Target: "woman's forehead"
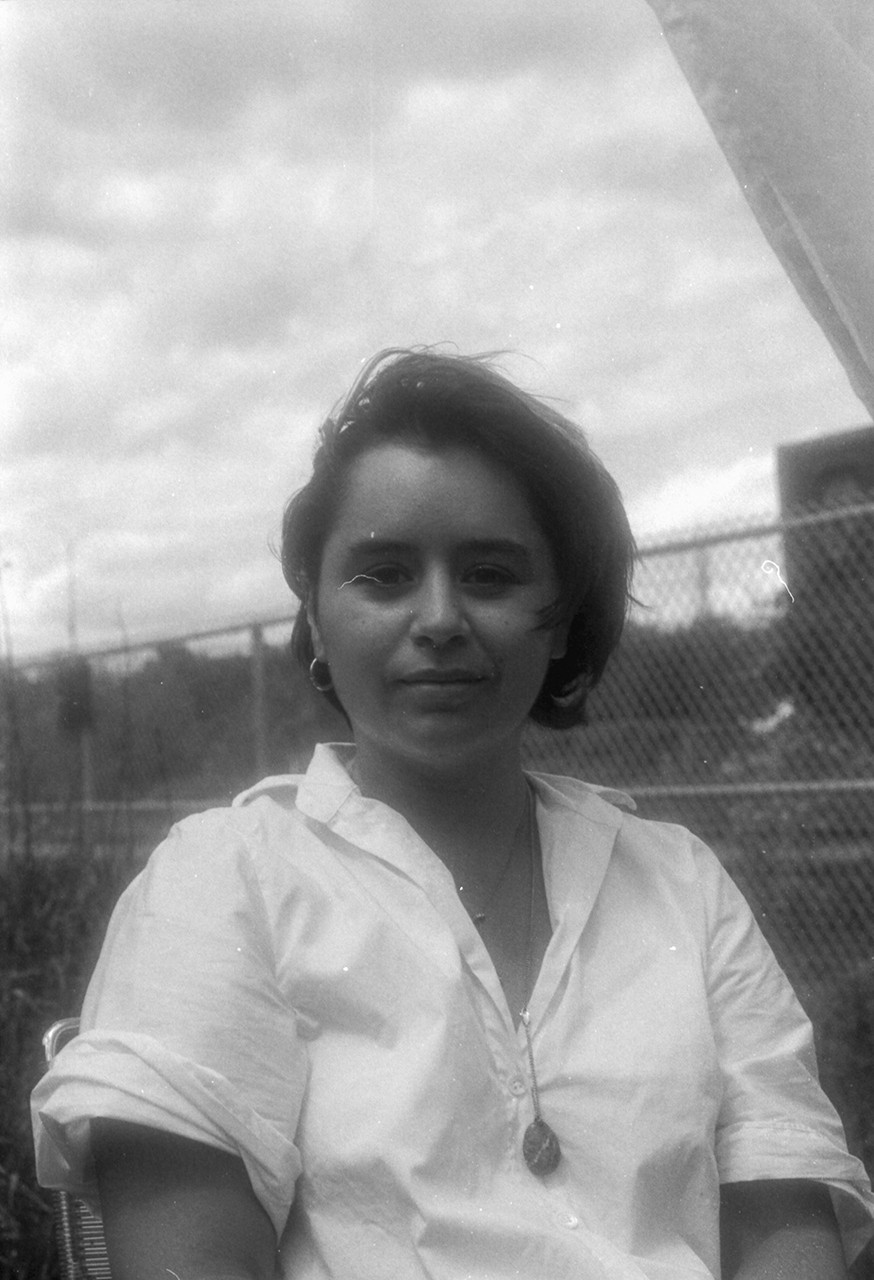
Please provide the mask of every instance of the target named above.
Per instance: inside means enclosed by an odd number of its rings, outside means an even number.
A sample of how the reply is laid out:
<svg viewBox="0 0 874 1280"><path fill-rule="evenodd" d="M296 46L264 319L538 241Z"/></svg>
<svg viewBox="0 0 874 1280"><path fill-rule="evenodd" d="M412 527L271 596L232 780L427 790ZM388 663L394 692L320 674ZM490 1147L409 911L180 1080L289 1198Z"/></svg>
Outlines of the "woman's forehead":
<svg viewBox="0 0 874 1280"><path fill-rule="evenodd" d="M390 441L369 448L351 464L331 534L389 537L393 530L439 526L457 526L475 536L496 536L495 531L511 527L530 536L542 536L525 489L508 468L474 448L454 444L435 450Z"/></svg>

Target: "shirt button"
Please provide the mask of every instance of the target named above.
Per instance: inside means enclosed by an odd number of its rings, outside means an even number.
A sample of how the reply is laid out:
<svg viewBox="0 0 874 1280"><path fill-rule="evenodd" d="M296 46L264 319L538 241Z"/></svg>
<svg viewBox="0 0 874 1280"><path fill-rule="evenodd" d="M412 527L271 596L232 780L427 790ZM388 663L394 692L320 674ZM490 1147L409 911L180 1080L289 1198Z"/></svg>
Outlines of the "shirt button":
<svg viewBox="0 0 874 1280"><path fill-rule="evenodd" d="M578 1216L568 1210L557 1211L555 1215L556 1224L570 1230L575 1229L579 1224L580 1220Z"/></svg>
<svg viewBox="0 0 874 1280"><path fill-rule="evenodd" d="M511 1079L509 1086L510 1090L513 1095L518 1097L527 1093L527 1087L525 1082L522 1078L517 1076Z"/></svg>

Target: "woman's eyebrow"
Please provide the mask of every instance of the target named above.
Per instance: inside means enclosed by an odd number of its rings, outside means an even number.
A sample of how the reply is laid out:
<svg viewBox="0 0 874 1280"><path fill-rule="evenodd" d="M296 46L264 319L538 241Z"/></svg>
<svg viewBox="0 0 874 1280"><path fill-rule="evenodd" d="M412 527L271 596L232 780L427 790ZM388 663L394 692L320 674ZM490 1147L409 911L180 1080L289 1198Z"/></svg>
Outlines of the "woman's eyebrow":
<svg viewBox="0 0 874 1280"><path fill-rule="evenodd" d="M497 538L497 539L484 538L465 541L460 545L462 550L476 554L500 554L531 560L531 550L526 544L510 539Z"/></svg>
<svg viewBox="0 0 874 1280"><path fill-rule="evenodd" d="M368 537L361 539L349 545L346 553L348 557L369 556L375 554L398 554L411 551L411 543L397 539Z"/></svg>

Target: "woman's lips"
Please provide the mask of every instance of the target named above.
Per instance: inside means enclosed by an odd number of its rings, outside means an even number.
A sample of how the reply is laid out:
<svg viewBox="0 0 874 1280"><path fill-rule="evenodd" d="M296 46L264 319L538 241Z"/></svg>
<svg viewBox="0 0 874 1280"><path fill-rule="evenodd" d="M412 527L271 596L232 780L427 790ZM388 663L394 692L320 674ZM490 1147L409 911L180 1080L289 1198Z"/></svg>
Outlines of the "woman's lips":
<svg viewBox="0 0 874 1280"><path fill-rule="evenodd" d="M406 674L400 678L400 683L419 685L438 685L471 684L482 682L488 677L482 673L465 669L425 669Z"/></svg>

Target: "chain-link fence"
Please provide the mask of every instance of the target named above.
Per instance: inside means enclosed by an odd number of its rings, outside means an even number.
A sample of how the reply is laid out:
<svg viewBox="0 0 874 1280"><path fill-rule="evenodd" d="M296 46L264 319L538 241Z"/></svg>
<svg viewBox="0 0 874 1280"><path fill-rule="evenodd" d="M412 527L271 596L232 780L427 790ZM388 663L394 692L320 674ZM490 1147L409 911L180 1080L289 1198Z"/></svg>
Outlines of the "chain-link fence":
<svg viewBox="0 0 874 1280"><path fill-rule="evenodd" d="M832 941L811 949L801 934L786 961L796 978L810 984L828 976L835 964L874 958L874 888L869 877L874 808L874 506L820 514L773 526L673 543L646 551L635 588L638 600L621 650L593 699L589 727L561 734L530 733L528 756L557 772L570 772L629 790L645 814L684 822L710 841L756 899L765 896L768 875L811 875L810 888L846 877L845 888L822 902L821 928L835 933Z"/></svg>
<svg viewBox="0 0 874 1280"><path fill-rule="evenodd" d="M623 644L592 701L589 726L564 733L532 728L525 741L526 762L538 768L575 775L629 791L644 814L686 824L710 842L754 903L763 927L820 1029L824 1076L841 1104L852 1142L870 1161L874 1155L874 883L872 835L874 828L874 507L870 504L644 548L636 583L636 601ZM6 848L44 855L71 842L145 852L177 813L224 800L261 774L303 767L315 740L345 736L345 725L314 693L286 654L291 618L209 634L6 670L4 685L3 819Z"/></svg>
<svg viewBox="0 0 874 1280"><path fill-rule="evenodd" d="M531 731L526 748L531 763L616 786L632 793L642 814L684 824L713 845L756 909L761 925L815 1022L823 1079L841 1111L851 1143L874 1170L874 767L874 506L868 505L725 534L673 542L646 550L637 580L635 609L621 650L593 699L589 727L560 734Z"/></svg>

